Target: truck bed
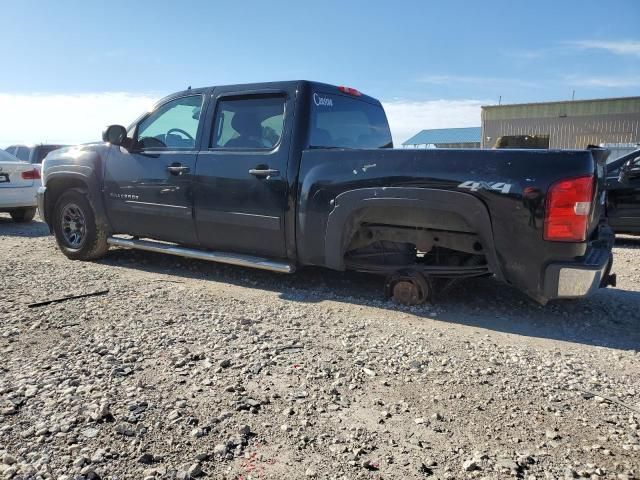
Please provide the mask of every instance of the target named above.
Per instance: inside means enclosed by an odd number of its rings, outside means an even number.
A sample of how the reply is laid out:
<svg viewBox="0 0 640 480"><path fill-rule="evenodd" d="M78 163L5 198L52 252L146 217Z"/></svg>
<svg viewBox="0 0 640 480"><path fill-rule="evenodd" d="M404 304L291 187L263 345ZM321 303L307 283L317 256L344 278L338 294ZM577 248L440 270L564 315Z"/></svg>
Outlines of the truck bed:
<svg viewBox="0 0 640 480"><path fill-rule="evenodd" d="M399 196L417 200L421 190L456 193L445 197L433 195L426 201L431 214L420 227L428 230L483 234L483 248L493 274L531 293L543 289L544 266L557 261L584 257L593 240L597 238L603 187L603 165L606 158L606 150L474 150L470 149L414 150L380 149L376 150L313 150L303 151L300 168L297 213L297 246L301 263L320 265L331 264L331 233L326 226L338 209L353 210L353 214L376 198ZM562 179L596 174L598 179L591 216L587 241L574 243L544 241L543 236L545 198L550 185ZM334 201L348 192L369 189L367 199L354 205ZM412 207L406 202L407 208L397 207L382 223L402 226L404 213ZM342 238L337 241L342 248L350 240ZM465 214L471 209L476 210L466 221ZM410 222L415 228L416 222L414 217Z"/></svg>

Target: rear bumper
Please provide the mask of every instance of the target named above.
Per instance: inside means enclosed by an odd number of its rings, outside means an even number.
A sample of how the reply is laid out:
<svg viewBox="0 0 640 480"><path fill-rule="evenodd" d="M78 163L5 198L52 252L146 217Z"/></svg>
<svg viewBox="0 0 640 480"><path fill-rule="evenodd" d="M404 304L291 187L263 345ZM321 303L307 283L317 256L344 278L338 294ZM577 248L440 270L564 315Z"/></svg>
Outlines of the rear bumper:
<svg viewBox="0 0 640 480"><path fill-rule="evenodd" d="M0 211L28 207L36 207L36 187L16 187L14 188L4 188L0 190Z"/></svg>
<svg viewBox="0 0 640 480"><path fill-rule="evenodd" d="M575 298L585 297L593 293L599 288L607 286L610 280L609 276L612 264L612 249L615 237L612 230L607 226L599 226L598 239L591 242L584 256L572 261L551 263L545 269L543 279L543 295L546 299Z"/></svg>

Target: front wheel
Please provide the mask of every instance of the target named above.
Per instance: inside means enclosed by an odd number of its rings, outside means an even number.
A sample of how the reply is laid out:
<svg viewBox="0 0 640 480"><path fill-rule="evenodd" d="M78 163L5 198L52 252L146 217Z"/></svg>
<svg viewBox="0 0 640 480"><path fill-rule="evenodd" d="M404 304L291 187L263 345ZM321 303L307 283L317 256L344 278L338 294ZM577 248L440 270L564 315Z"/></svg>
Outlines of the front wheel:
<svg viewBox="0 0 640 480"><path fill-rule="evenodd" d="M57 243L61 251L69 258L75 260L91 260L99 258L105 254L108 248L106 231L97 224L94 211L84 191L77 189L71 189L62 194L56 204L54 214L54 231Z"/></svg>
<svg viewBox="0 0 640 480"><path fill-rule="evenodd" d="M11 211L10 215L13 220L18 223L23 223L30 222L35 216L36 212L36 208L22 208L22 209Z"/></svg>

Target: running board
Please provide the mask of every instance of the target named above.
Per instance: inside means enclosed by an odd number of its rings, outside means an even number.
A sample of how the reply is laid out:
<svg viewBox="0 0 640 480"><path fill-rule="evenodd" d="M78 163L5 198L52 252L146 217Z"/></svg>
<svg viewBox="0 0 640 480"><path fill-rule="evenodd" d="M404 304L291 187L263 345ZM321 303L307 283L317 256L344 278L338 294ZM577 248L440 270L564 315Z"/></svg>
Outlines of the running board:
<svg viewBox="0 0 640 480"><path fill-rule="evenodd" d="M291 264L271 260L264 258L247 255L222 252L200 250L178 246L177 245L145 240L129 239L114 237L107 237L107 244L123 247L168 254L184 257L254 268L272 271L282 273L293 273L295 270L295 266Z"/></svg>

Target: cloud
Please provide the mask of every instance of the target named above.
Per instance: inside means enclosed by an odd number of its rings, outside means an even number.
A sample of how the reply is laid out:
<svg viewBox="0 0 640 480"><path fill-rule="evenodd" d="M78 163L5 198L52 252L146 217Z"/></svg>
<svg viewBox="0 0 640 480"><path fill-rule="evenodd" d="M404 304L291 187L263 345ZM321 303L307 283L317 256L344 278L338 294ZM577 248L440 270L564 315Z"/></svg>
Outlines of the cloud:
<svg viewBox="0 0 640 480"><path fill-rule="evenodd" d="M400 147L403 142L423 129L479 126L481 122L481 105L487 105L490 101L472 100L444 100L422 101L393 100L393 101L382 102L389 121L395 146Z"/></svg>
<svg viewBox="0 0 640 480"><path fill-rule="evenodd" d="M64 94L16 94L0 93L0 148L17 143L31 144L43 142L67 144L76 144L99 140L104 126L115 123L127 125L153 105L162 95L117 92ZM392 100L383 103L391 126L394 142L397 146L422 129L429 128L464 127L480 125L480 106L491 102L476 100L442 100L424 101Z"/></svg>
<svg viewBox="0 0 640 480"><path fill-rule="evenodd" d="M523 49L507 49L498 51L500 54L506 57L522 60L534 60L541 59L547 57L551 52L552 54L552 49L525 50Z"/></svg>
<svg viewBox="0 0 640 480"><path fill-rule="evenodd" d="M577 75L565 76L566 83L573 86L577 86L597 88L631 88L640 87L640 74L636 76L623 76L592 77Z"/></svg>
<svg viewBox="0 0 640 480"><path fill-rule="evenodd" d="M29 144L42 142L68 144L75 144L99 140L104 126L115 123L127 125L141 114L148 110L161 95L145 94L136 94L120 92L101 93L59 94L18 94L0 93L0 148L17 143Z"/></svg>
<svg viewBox="0 0 640 480"><path fill-rule="evenodd" d="M437 85L448 85L455 84L472 85L486 87L508 87L533 88L539 86L537 83L516 78L494 77L471 76L459 75L425 75L416 80L421 83L427 83Z"/></svg>
<svg viewBox="0 0 640 480"><path fill-rule="evenodd" d="M604 50L617 55L631 55L640 57L640 41L638 40L598 41L600 40L583 40L579 41L568 42L568 45L584 50Z"/></svg>

